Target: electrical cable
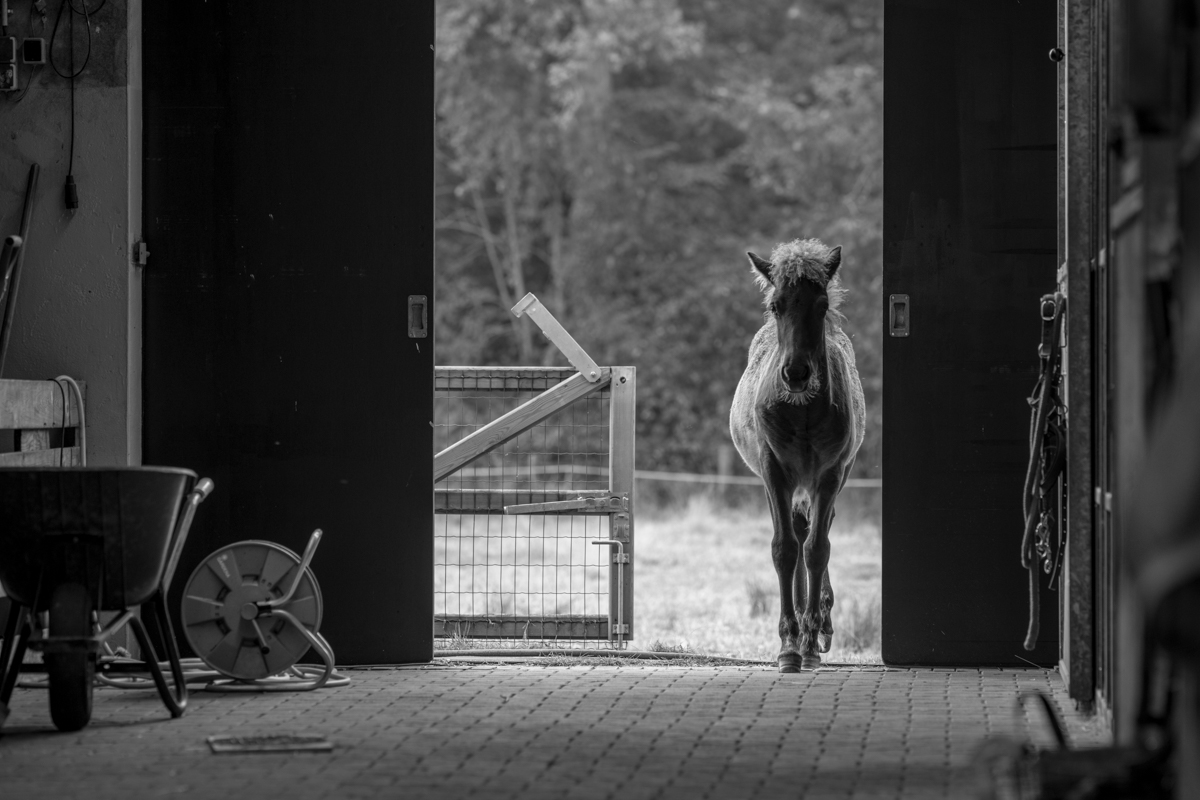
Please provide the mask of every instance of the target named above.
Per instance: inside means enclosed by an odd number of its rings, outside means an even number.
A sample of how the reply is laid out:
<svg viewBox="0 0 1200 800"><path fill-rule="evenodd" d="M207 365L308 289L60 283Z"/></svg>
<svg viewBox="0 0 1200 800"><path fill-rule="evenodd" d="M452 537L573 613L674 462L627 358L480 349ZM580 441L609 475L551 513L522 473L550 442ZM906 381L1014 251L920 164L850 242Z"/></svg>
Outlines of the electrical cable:
<svg viewBox="0 0 1200 800"><path fill-rule="evenodd" d="M19 92L16 96L12 98L10 102L15 103L20 102L26 95L40 72L42 65L38 63L31 72L24 89Z"/></svg>
<svg viewBox="0 0 1200 800"><path fill-rule="evenodd" d="M253 693L264 693L294 691L306 691L316 688L317 679L325 673L324 668L305 665L293 665L283 674L256 681L244 681L232 679L209 667L200 658L185 658L181 660L185 684L205 684L197 688L201 691L228 693L242 692ZM142 660L118 656L101 656L94 681L100 685L123 690L140 690L157 688L148 673L132 671L120 673L121 677L104 674L105 667L132 667L144 664ZM334 688L349 685L351 678L335 670L321 688ZM48 687L48 680L21 680L18 687L37 689ZM163 661L158 664L165 674L170 670L170 662Z"/></svg>
<svg viewBox="0 0 1200 800"><path fill-rule="evenodd" d="M61 383L56 380L54 382L60 393L62 408L60 427L60 445L59 450L60 460L59 467L63 468L63 455L65 440L65 435L67 424L67 419L68 405L66 396L66 392Z"/></svg>
<svg viewBox="0 0 1200 800"><path fill-rule="evenodd" d="M85 1L82 12L77 11L68 0L61 1L55 23L48 46L49 50L49 61L52 67L59 76L72 81L81 75L90 60L91 48L91 37L90 14ZM71 58L70 66L67 73L60 70L55 58L55 46L64 9L69 6L72 12L69 23L72 27L70 33L69 51ZM73 21L75 13L80 13L84 16L87 23L87 48L83 63L76 72L74 65L74 46ZM96 10L97 11L104 6L103 2Z"/></svg>
<svg viewBox="0 0 1200 800"><path fill-rule="evenodd" d="M84 398L80 386L73 377L64 374L56 377L54 380L62 390L60 381L66 381L71 387L76 398L79 411L79 438L78 445L80 449L80 466L87 467L86 424L86 411L84 405ZM63 449L65 449L65 436L67 405L64 391L63 401L64 405L64 421L63 426L64 430Z"/></svg>
<svg viewBox="0 0 1200 800"><path fill-rule="evenodd" d="M68 170L64 188L65 194L65 204L68 209L78 208L78 194L73 175L73 163L75 139L75 80L83 73L89 62L92 49L90 15L102 9L108 0L104 0L94 9L88 9L87 0L82 0L82 10L76 8L70 0L61 1L49 44L49 60L52 67L59 76L70 81L70 135ZM70 62L66 74L60 69L55 58L54 48L62 18L64 8L70 8L68 28ZM82 65L76 70L75 66L74 33L74 20L77 13L84 17L87 37L87 45Z"/></svg>

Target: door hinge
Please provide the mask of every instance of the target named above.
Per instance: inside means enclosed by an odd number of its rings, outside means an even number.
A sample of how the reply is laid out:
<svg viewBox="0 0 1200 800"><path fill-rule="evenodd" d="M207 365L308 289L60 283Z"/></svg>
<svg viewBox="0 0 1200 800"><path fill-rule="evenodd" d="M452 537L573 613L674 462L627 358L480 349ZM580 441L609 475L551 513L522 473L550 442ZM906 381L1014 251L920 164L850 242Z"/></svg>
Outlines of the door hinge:
<svg viewBox="0 0 1200 800"><path fill-rule="evenodd" d="M144 240L139 240L133 244L132 259L132 263L139 266L146 266L150 252L146 243Z"/></svg>

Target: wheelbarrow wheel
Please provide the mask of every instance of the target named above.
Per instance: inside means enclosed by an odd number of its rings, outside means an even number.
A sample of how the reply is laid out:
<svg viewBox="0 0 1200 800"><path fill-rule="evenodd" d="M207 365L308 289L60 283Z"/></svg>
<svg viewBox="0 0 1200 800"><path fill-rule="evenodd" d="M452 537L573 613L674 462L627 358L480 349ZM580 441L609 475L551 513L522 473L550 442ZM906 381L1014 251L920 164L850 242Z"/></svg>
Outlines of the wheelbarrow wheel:
<svg viewBox="0 0 1200 800"><path fill-rule="evenodd" d="M80 648L46 653L45 658L49 681L49 698L51 717L56 728L62 731L77 731L90 722L95 665L94 655L83 646L86 639L92 637L92 600L85 587L74 582L58 586L54 591L49 612L49 632L51 637L69 637L79 640Z"/></svg>

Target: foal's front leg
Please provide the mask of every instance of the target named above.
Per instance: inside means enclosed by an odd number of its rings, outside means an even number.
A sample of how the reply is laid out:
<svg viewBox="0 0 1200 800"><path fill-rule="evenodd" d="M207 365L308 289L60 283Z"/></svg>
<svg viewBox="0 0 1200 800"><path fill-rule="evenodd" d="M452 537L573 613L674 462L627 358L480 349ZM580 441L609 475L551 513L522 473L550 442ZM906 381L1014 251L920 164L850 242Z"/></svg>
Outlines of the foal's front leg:
<svg viewBox="0 0 1200 800"><path fill-rule="evenodd" d="M821 486L816 494L811 511L810 529L803 546L803 568L806 573L807 582L804 609L800 616L800 651L802 655L802 666L807 669L814 669L820 665L819 651L828 650L828 640L820 642L820 635L826 627L826 616L831 613L831 608L822 603L822 590L825 583L830 551L829 533L833 517L837 486ZM832 587L827 591L828 605L832 605ZM828 632L831 638L832 628L830 624Z"/></svg>
<svg viewBox="0 0 1200 800"><path fill-rule="evenodd" d="M779 584L780 612L778 627L781 644L778 660L779 671L784 673L799 672L801 668L801 658L799 654L800 627L793 598L793 580L798 579L800 548L792 525L791 492L778 469L769 465L762 473L773 524L773 535L771 547L772 557Z"/></svg>

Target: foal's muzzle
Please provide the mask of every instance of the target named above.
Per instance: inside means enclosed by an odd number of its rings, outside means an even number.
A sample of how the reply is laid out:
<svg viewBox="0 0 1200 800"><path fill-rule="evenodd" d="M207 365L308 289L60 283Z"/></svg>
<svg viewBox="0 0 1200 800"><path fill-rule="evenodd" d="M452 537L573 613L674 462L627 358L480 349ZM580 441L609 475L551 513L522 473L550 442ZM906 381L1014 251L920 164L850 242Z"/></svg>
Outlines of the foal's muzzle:
<svg viewBox="0 0 1200 800"><path fill-rule="evenodd" d="M785 366L781 368L781 378L785 386L792 392L801 392L806 389L811 373L811 367L806 363L803 362L799 364L791 367Z"/></svg>

